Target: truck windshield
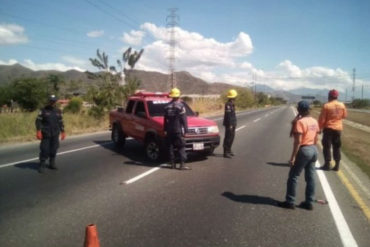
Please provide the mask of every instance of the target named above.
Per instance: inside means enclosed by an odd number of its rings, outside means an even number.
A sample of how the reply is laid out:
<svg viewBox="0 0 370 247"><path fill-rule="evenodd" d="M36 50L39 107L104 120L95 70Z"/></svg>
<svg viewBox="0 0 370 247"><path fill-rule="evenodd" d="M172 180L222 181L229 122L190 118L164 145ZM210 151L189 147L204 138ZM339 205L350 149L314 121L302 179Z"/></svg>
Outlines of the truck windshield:
<svg viewBox="0 0 370 247"><path fill-rule="evenodd" d="M157 116L164 116L164 110L165 106L170 102L166 101L147 101L147 104L150 116L154 117ZM189 106L184 102L183 103L186 109L186 112L187 116L195 116L195 114Z"/></svg>

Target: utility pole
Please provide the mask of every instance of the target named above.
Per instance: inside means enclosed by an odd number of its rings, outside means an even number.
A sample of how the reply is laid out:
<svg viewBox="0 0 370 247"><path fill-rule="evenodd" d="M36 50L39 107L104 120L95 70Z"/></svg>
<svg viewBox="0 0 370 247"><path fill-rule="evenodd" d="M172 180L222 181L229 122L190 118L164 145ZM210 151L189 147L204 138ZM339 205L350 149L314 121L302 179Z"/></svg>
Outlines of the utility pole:
<svg viewBox="0 0 370 247"><path fill-rule="evenodd" d="M178 24L179 17L176 13L178 9L176 8L172 8L168 9L169 13L166 19L166 24L169 34L170 37L169 42L169 58L168 56L169 62L169 72L168 83L168 87L171 88L177 87L177 83L175 73L175 65L176 55L175 57L176 49L176 40L175 33L176 35L176 30L175 28Z"/></svg>
<svg viewBox="0 0 370 247"><path fill-rule="evenodd" d="M347 102L347 93L348 89L346 87L345 94L345 102Z"/></svg>
<svg viewBox="0 0 370 247"><path fill-rule="evenodd" d="M362 101L363 99L363 94L364 88L364 84L362 82L362 86L361 97Z"/></svg>
<svg viewBox="0 0 370 247"><path fill-rule="evenodd" d="M353 68L353 80L352 95L352 103L354 101L355 97L355 78L356 70L357 69Z"/></svg>

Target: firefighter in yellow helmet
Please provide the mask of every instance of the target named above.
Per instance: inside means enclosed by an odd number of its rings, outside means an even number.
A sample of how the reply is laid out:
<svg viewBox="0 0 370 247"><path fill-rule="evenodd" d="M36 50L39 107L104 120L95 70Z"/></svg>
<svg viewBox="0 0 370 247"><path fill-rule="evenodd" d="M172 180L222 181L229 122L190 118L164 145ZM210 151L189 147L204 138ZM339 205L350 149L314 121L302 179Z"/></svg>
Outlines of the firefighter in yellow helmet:
<svg viewBox="0 0 370 247"><path fill-rule="evenodd" d="M169 149L169 156L171 165L173 169L176 168L176 159L174 151L176 147L180 157L180 170L187 170L191 168L185 166L185 162L187 158L185 150L185 143L184 136L188 129L186 110L184 104L180 100L181 91L177 88L173 88L168 95L173 99L165 108L164 121L164 130L166 137L166 143Z"/></svg>
<svg viewBox="0 0 370 247"><path fill-rule="evenodd" d="M225 127L225 135L223 144L224 152L224 157L227 158L232 158L230 157L235 155L234 154L231 149L234 139L235 135L235 131L237 123L237 119L236 118L234 101L237 96L237 91L233 89L231 89L230 91L229 89L227 96L228 100L225 104L225 110L224 115L223 124Z"/></svg>

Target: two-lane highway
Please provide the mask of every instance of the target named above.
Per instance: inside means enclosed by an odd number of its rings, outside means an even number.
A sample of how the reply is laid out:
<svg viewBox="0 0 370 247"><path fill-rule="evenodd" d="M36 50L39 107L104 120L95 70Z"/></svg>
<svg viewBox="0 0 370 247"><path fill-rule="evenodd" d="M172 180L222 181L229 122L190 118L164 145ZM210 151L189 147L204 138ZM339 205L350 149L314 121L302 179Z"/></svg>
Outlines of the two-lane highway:
<svg viewBox="0 0 370 247"><path fill-rule="evenodd" d="M320 174L325 177L348 227L348 231L341 229L343 222L339 225L328 204L315 204L313 212L302 209L288 210L277 207L276 202L284 199L289 168L287 163L292 147L292 141L289 137L290 122L294 116L292 107L283 107L238 113L238 127L233 149L237 155L230 160L222 157L222 145L208 158L191 157L189 164L193 170L183 171L161 168L161 164L151 164L145 160L143 146L130 139L123 150L116 150L111 142L109 132L69 139L62 143L57 160L60 169L56 171L48 170L43 175L37 172L38 143L0 149L0 246L82 246L85 226L92 223L97 225L101 246L300 246L370 246L369 222L333 171ZM332 199L328 199L320 178L316 176L316 198L334 203ZM297 204L304 200L304 177L302 173L299 181L297 193ZM223 133L222 118L215 118Z"/></svg>

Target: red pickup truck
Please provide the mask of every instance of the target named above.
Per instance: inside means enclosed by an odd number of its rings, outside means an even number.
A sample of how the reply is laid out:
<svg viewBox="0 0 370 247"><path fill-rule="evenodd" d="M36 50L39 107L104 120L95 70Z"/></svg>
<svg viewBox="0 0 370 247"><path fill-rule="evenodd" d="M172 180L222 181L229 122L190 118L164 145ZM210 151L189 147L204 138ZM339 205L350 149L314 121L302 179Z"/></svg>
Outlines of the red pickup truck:
<svg viewBox="0 0 370 247"><path fill-rule="evenodd" d="M117 146L124 147L126 137L131 137L145 144L145 155L152 161L158 161L163 158L167 157L168 152L164 140L164 132L163 128L164 122L164 108L171 100L167 93L138 92L130 97L127 104L126 109L119 108L110 112L110 127L112 131L111 138ZM215 121L209 120L204 118L198 117L198 114L193 112L191 108L184 102L186 109L188 124L188 133L185 134L186 152L197 152L206 155L211 155L220 142L219 130Z"/></svg>

